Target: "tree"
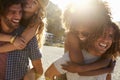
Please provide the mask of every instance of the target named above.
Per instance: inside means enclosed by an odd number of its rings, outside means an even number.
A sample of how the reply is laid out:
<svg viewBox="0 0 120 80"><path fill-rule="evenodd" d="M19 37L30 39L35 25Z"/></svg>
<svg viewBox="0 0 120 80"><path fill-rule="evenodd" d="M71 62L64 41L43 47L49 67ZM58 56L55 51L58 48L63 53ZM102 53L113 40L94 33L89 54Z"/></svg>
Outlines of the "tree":
<svg viewBox="0 0 120 80"><path fill-rule="evenodd" d="M47 8L47 25L48 23L47 28L47 32L54 34L55 36L54 40L56 41L61 40L63 35L64 35L64 29L62 27L61 18L62 12L60 8L56 5L51 2L49 2L49 4Z"/></svg>

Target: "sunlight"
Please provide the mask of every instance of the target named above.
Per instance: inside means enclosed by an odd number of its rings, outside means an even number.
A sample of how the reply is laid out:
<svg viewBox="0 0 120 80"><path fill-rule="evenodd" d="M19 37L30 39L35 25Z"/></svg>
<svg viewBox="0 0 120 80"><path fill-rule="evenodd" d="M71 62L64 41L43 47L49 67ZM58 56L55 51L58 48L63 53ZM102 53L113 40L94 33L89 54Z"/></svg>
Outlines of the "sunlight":
<svg viewBox="0 0 120 80"><path fill-rule="evenodd" d="M76 6L80 5L82 6L80 7L86 6L87 8L88 4L88 2L91 0L50 0L55 4L57 4L63 11L65 9L67 5L71 3L76 5ZM81 4L82 4L83 5L81 5Z"/></svg>
<svg viewBox="0 0 120 80"><path fill-rule="evenodd" d="M110 6L112 13L113 18L116 22L116 20L119 21L120 21L120 4L119 6L120 1L118 0L104 0L102 1L107 1L110 5ZM88 1L89 3L89 0L50 0L51 1L55 4L59 6L62 10L64 10L66 6L67 5L72 2L73 3L78 4L82 3L83 5L83 6L87 5L85 6L88 7L90 6L85 2ZM83 3L84 3L85 4L83 4ZM82 6L82 5L81 4L81 6ZM73 10L74 10L74 9L73 8Z"/></svg>
<svg viewBox="0 0 120 80"><path fill-rule="evenodd" d="M83 11L88 11L89 13L89 9L93 7L90 3L91 0L71 0L71 2L74 6L71 10L73 13L74 9L78 9L78 11L80 7Z"/></svg>

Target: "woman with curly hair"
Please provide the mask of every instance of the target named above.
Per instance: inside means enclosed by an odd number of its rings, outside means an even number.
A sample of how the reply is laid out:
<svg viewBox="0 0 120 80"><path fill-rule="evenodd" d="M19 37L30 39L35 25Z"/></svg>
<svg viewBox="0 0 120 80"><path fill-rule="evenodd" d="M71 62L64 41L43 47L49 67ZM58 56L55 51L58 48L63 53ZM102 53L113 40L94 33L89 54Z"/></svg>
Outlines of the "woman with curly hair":
<svg viewBox="0 0 120 80"><path fill-rule="evenodd" d="M64 12L63 17L63 21L66 31L65 50L65 54L59 59L54 62L47 70L45 74L46 80L57 80L60 75L66 73L67 80L106 80L106 78L107 74L112 72L114 68L115 64L113 63L115 58L117 57L120 50L119 45L119 29L117 25L111 21L110 11L105 3L99 0L88 0L91 2L87 3L83 3L90 6L88 7L86 6L82 7L84 6L81 7L82 3L80 3L77 7L77 4L73 5L74 4L69 5Z"/></svg>

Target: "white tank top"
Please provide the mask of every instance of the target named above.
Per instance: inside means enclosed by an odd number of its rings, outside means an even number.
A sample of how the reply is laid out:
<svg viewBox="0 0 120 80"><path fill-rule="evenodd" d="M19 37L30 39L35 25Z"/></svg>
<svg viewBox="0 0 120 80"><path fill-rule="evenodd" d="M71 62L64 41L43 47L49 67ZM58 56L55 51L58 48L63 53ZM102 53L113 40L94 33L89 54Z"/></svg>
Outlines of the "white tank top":
<svg viewBox="0 0 120 80"><path fill-rule="evenodd" d="M74 73L67 72L67 75L66 73L68 80L106 80L106 75L108 74L103 74L95 76L81 76L76 73L72 74ZM98 56L93 55L84 50L82 50L83 58L84 56L84 61L86 64L95 62L97 60L101 58ZM69 55L69 54L68 53L68 55Z"/></svg>

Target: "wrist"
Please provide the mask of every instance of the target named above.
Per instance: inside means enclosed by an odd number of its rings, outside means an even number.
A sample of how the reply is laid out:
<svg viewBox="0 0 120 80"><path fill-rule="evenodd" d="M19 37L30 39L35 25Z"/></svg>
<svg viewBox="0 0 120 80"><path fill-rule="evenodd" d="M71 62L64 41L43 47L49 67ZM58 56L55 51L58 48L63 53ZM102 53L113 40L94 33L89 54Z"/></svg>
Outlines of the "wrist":
<svg viewBox="0 0 120 80"><path fill-rule="evenodd" d="M10 40L10 43L13 44L17 36L12 36Z"/></svg>

